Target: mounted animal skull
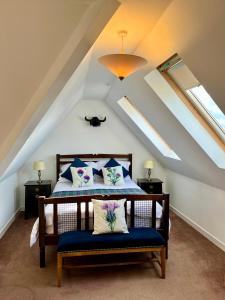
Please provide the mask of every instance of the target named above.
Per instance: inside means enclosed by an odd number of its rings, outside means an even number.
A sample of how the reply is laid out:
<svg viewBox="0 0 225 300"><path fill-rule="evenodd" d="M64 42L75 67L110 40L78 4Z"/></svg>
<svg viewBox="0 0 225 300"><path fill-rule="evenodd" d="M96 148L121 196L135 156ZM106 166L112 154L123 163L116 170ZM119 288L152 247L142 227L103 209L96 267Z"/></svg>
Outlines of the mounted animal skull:
<svg viewBox="0 0 225 300"><path fill-rule="evenodd" d="M106 117L103 119L102 120L100 119L96 116L93 117L89 119L85 116L85 120L91 123L89 124L94 127L97 127L101 125L101 123L106 121Z"/></svg>

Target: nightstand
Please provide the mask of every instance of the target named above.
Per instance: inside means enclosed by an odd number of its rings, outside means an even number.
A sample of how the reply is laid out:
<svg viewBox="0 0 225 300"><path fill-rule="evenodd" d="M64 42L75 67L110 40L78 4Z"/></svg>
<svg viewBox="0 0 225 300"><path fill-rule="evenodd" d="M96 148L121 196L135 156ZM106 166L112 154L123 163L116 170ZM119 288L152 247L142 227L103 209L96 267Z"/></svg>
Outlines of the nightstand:
<svg viewBox="0 0 225 300"><path fill-rule="evenodd" d="M24 186L25 186L25 210L24 219L28 219L29 216L33 216L37 217L38 215L38 201L37 196L44 196L49 197L51 193L51 180L43 180L40 184L36 181L27 181Z"/></svg>
<svg viewBox="0 0 225 300"><path fill-rule="evenodd" d="M162 184L163 182L159 179L155 178L151 178L150 182L148 179L144 178L140 178L138 179L137 180L137 185L143 190L147 193L150 194L162 194Z"/></svg>

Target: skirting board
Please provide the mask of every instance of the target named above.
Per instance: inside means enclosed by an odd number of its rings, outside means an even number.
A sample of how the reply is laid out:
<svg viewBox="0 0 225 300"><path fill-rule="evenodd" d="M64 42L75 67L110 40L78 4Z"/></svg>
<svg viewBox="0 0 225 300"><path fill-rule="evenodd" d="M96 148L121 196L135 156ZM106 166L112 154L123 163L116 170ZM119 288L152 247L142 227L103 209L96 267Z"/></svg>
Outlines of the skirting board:
<svg viewBox="0 0 225 300"><path fill-rule="evenodd" d="M213 235L206 230L191 219L182 213L174 207L175 206L170 205L171 210L182 219L192 227L196 230L213 243L222 250L225 251L225 244L221 241L219 240Z"/></svg>
<svg viewBox="0 0 225 300"><path fill-rule="evenodd" d="M21 208L18 208L14 214L13 215L4 226L1 230L0 233L0 239L2 238L8 229L14 221L21 210Z"/></svg>

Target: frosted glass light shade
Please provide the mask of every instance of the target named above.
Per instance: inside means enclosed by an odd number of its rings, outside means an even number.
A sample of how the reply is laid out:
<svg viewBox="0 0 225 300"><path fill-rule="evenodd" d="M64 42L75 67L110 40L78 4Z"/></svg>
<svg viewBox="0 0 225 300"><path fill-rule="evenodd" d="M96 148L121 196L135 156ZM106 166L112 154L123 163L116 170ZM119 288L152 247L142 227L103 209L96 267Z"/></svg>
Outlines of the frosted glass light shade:
<svg viewBox="0 0 225 300"><path fill-rule="evenodd" d="M147 60L141 57L135 55L127 54L119 53L121 54L111 54L103 56L98 59L101 64L102 64L121 80L138 70L141 67L147 63Z"/></svg>
<svg viewBox="0 0 225 300"><path fill-rule="evenodd" d="M144 165L144 168L149 169L153 169L154 167L154 162L150 160L147 160Z"/></svg>
<svg viewBox="0 0 225 300"><path fill-rule="evenodd" d="M40 160L41 161L35 161L33 164L33 169L38 171L41 170L45 170L45 165L44 161Z"/></svg>

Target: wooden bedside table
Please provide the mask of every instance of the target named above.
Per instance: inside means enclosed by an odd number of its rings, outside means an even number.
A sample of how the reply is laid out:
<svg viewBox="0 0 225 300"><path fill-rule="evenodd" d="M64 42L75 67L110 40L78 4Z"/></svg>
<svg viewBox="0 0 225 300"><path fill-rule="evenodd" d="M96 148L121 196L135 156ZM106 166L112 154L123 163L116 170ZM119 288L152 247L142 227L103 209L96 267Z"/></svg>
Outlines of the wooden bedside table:
<svg viewBox="0 0 225 300"><path fill-rule="evenodd" d="M143 190L147 193L150 194L162 194L162 184L163 182L159 179L155 178L151 178L150 182L148 179L144 178L140 178L138 179L137 180L137 185Z"/></svg>
<svg viewBox="0 0 225 300"><path fill-rule="evenodd" d="M33 216L37 217L38 215L38 203L37 196L44 196L49 197L51 193L51 180L43 180L40 184L36 181L27 181L24 186L25 186L25 210L24 219L28 219L29 216Z"/></svg>

